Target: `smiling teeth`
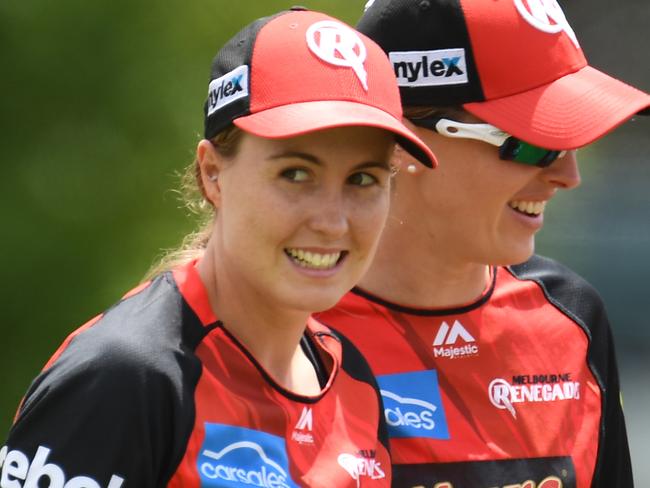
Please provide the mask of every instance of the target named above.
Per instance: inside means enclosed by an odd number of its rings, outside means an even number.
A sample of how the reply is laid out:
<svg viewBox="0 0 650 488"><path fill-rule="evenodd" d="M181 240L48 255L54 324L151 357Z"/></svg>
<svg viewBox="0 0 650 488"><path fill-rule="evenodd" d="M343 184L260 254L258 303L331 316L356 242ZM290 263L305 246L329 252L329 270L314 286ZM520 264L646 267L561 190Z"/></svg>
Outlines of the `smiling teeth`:
<svg viewBox="0 0 650 488"><path fill-rule="evenodd" d="M286 249L286 253L298 264L303 267L315 269L331 269L336 265L340 258L342 252L323 254L315 253L298 249Z"/></svg>
<svg viewBox="0 0 650 488"><path fill-rule="evenodd" d="M547 201L513 201L509 202L509 206L514 209L527 214L532 215L538 215L544 212Z"/></svg>

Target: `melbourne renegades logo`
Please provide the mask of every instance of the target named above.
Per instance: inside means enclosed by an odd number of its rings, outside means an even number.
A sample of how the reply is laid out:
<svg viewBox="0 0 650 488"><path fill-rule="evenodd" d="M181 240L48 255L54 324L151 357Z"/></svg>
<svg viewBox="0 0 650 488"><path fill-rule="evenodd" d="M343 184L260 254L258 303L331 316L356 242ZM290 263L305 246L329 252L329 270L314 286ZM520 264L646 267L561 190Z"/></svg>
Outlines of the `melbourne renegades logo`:
<svg viewBox="0 0 650 488"><path fill-rule="evenodd" d="M550 34L556 34L564 31L572 41L576 48L581 48L574 31L569 24L562 9L556 0L514 0L514 4L522 17L532 26L538 30Z"/></svg>
<svg viewBox="0 0 650 488"><path fill-rule="evenodd" d="M339 22L326 20L318 22L310 26L306 32L307 43L310 50L317 56L324 61L335 66L346 67L353 69L357 77L366 91L368 90L367 73L364 64L367 54L366 46L355 31Z"/></svg>

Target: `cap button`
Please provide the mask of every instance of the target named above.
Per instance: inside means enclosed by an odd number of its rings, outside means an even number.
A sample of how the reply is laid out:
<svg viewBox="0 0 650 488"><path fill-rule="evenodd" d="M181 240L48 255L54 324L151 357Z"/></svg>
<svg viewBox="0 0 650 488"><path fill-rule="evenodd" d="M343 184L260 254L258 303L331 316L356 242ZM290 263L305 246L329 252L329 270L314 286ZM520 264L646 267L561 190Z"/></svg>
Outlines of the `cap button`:
<svg viewBox="0 0 650 488"><path fill-rule="evenodd" d="M425 11L429 9L431 5L429 0L422 0L419 4L420 10Z"/></svg>
<svg viewBox="0 0 650 488"><path fill-rule="evenodd" d="M307 11L308 9L306 7L302 6L293 6L289 9L292 11Z"/></svg>

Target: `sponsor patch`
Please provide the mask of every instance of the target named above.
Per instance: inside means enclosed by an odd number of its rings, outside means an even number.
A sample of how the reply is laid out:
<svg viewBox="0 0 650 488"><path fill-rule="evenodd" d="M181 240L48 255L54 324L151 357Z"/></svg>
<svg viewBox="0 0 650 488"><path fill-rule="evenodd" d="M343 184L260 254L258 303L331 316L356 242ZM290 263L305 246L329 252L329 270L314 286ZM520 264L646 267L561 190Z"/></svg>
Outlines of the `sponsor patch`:
<svg viewBox="0 0 650 488"><path fill-rule="evenodd" d="M463 84L468 82L465 52L464 48L424 51L389 52L389 58L392 63L399 86L407 87L448 85Z"/></svg>
<svg viewBox="0 0 650 488"><path fill-rule="evenodd" d="M0 486L10 488L47 486L49 488L103 488L98 482L88 476L77 476L66 480L65 472L59 465L47 462L51 450L43 446L39 446L32 460L25 454L19 450L9 450L8 446L3 446L0 450ZM121 488L125 480L119 476L112 475L106 488ZM47 481L47 485L42 484Z"/></svg>
<svg viewBox="0 0 650 488"><path fill-rule="evenodd" d="M561 457L547 457L520 459L443 463L403 464L393 466L393 481L395 486L421 488L577 488L574 464L569 456Z"/></svg>
<svg viewBox="0 0 650 488"><path fill-rule="evenodd" d="M208 102L208 116L223 107L249 94L248 87L248 76L249 70L247 65L243 65L216 79L211 81L209 85Z"/></svg>
<svg viewBox="0 0 650 488"><path fill-rule="evenodd" d="M449 439L448 428L441 399L436 370L432 370L377 376L384 404L384 411L390 437L395 438L424 437L436 439Z"/></svg>
<svg viewBox="0 0 650 488"><path fill-rule="evenodd" d="M580 382L572 381L570 373L555 374L517 375L512 377L512 382L499 378L493 379L488 386L488 394L491 402L496 408L508 410L512 416L516 418L515 404L520 404L540 402L550 402L580 399Z"/></svg>
<svg viewBox="0 0 650 488"><path fill-rule="evenodd" d="M251 429L229 425L205 423L205 438L197 462L202 488L217 487L241 487L246 485L267 488L298 488L289 473L289 464L285 441L282 437Z"/></svg>

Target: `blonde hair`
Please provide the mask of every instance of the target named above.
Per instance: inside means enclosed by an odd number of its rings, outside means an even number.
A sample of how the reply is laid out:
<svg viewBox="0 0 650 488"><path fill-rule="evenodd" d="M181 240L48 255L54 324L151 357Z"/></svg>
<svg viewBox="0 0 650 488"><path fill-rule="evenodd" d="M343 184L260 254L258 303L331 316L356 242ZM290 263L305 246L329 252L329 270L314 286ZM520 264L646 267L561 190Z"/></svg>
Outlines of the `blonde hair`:
<svg viewBox="0 0 650 488"><path fill-rule="evenodd" d="M184 237L180 246L174 249L164 251L163 255L150 267L142 281L147 281L159 274L201 257L204 252L213 230L216 210L210 201L206 198L201 176L201 170L198 159L196 159L186 167L180 177L180 186L179 193L184 206L191 214L195 215L198 222L197 229ZM235 126L231 125L209 140L219 155L227 159L232 158L237 153L241 139L242 131Z"/></svg>

